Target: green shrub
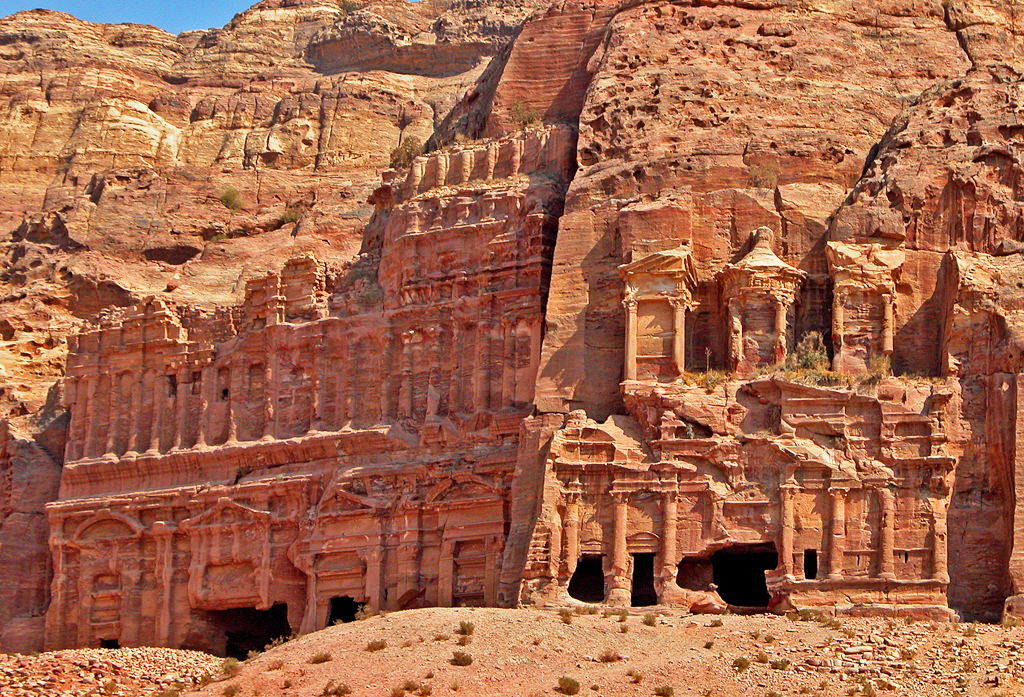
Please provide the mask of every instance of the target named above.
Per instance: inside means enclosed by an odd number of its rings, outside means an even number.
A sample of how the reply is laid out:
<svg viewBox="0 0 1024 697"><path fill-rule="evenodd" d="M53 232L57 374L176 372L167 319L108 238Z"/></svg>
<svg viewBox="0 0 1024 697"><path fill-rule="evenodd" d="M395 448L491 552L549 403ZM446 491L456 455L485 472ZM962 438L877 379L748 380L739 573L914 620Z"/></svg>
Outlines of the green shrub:
<svg viewBox="0 0 1024 697"><path fill-rule="evenodd" d="M790 660L782 658L770 661L769 666L774 670L786 670L790 665Z"/></svg>
<svg viewBox="0 0 1024 697"><path fill-rule="evenodd" d="M674 689L672 686L664 685L655 689L654 694L658 697L674 697Z"/></svg>
<svg viewBox="0 0 1024 697"><path fill-rule="evenodd" d="M468 666L472 664L473 660L472 656L469 653L460 651L454 651L452 659L450 659L450 664L457 666Z"/></svg>
<svg viewBox="0 0 1024 697"><path fill-rule="evenodd" d="M455 631L455 633L460 635L467 636L472 635L474 631L475 627L473 622L469 621L460 621L459 626Z"/></svg>
<svg viewBox="0 0 1024 697"><path fill-rule="evenodd" d="M732 664L734 669L738 672L742 672L748 669L750 665L750 660L746 657L742 656L735 659Z"/></svg>
<svg viewBox="0 0 1024 697"><path fill-rule="evenodd" d="M526 107L522 101L515 101L510 107L509 112L510 119L521 129L529 127L539 121L540 117L536 109L532 108Z"/></svg>
<svg viewBox="0 0 1024 697"><path fill-rule="evenodd" d="M644 625L649 626L655 626L657 622L657 617L654 613L649 613L644 615L642 621Z"/></svg>
<svg viewBox="0 0 1024 697"><path fill-rule="evenodd" d="M312 655L309 659L309 664L320 664L328 662L332 660L332 653L325 651L321 651Z"/></svg>
<svg viewBox="0 0 1024 697"><path fill-rule="evenodd" d="M563 676L558 679L558 691L567 695L575 695L579 693L580 687L580 682L568 676Z"/></svg>
<svg viewBox="0 0 1024 697"><path fill-rule="evenodd" d="M704 642L704 648L709 650L713 648L714 646L714 641L708 641Z"/></svg>
<svg viewBox="0 0 1024 697"><path fill-rule="evenodd" d="M416 137L408 137L402 139L399 145L390 152L390 168L405 168L409 167L414 159L423 153L423 145Z"/></svg>
<svg viewBox="0 0 1024 697"><path fill-rule="evenodd" d="M222 673L227 676L234 676L240 671L241 667L240 663L237 658L229 657L224 660L221 666Z"/></svg>
<svg viewBox="0 0 1024 697"><path fill-rule="evenodd" d="M612 663L622 660L621 654L618 651L608 648L603 651L599 657L599 660L603 663Z"/></svg>
<svg viewBox="0 0 1024 697"><path fill-rule="evenodd" d="M631 668L626 672L626 676L630 678L631 682L635 684L639 684L643 679L643 674L636 670Z"/></svg>
<svg viewBox="0 0 1024 697"><path fill-rule="evenodd" d="M723 621L719 618L714 618L709 625L710 627L715 628L722 627L723 625Z"/></svg>
<svg viewBox="0 0 1024 697"><path fill-rule="evenodd" d="M235 697L241 690L240 686L233 684L224 687L222 691L223 697Z"/></svg>
<svg viewBox="0 0 1024 697"><path fill-rule="evenodd" d="M376 639L368 642L366 647L366 651L370 652L374 652L382 650L387 648L387 644L386 640L382 639Z"/></svg>
<svg viewBox="0 0 1024 697"><path fill-rule="evenodd" d="M558 612L562 622L565 624L572 624L573 614L574 614L572 610L568 608L561 608Z"/></svg>
<svg viewBox="0 0 1024 697"><path fill-rule="evenodd" d="M220 194L218 198L225 207L234 212L241 210L244 206L240 192L235 187L229 187Z"/></svg>
<svg viewBox="0 0 1024 697"><path fill-rule="evenodd" d="M299 221L306 210L302 206L294 205L286 208L280 219L281 225L293 224Z"/></svg>

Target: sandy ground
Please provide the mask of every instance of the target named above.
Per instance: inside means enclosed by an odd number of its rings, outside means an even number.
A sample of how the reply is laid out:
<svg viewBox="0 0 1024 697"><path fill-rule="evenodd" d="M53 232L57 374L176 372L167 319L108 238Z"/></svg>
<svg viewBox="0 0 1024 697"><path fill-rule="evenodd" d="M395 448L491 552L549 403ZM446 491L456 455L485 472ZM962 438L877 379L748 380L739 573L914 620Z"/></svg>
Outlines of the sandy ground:
<svg viewBox="0 0 1024 697"><path fill-rule="evenodd" d="M389 614L333 627L291 641L243 664L234 677L221 677L200 691L204 696L242 696L350 694L354 696L445 695L555 695L568 693L558 689L560 677L579 682L579 694L596 696L645 695L761 697L780 695L1024 695L1024 628L879 619L805 620L773 616L694 616L666 610L645 621L645 612L633 611L622 623L618 614L574 614L567 625L556 610L468 608L444 609L433 608ZM472 634L460 646L459 622L472 622ZM456 650L472 656L471 665L452 665ZM369 650L374 641L386 643L384 648Z"/></svg>

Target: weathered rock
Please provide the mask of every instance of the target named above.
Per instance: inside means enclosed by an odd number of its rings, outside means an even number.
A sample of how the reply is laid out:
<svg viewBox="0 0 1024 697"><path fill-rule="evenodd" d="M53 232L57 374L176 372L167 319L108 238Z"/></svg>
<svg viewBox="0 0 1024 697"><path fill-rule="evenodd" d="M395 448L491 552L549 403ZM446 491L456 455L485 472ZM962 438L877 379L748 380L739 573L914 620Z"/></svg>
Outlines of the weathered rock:
<svg viewBox="0 0 1024 697"><path fill-rule="evenodd" d="M293 629L306 633L366 606L393 609L427 605L604 602L617 605L674 604L696 611L820 608L855 614L994 618L1023 606L1018 467L1024 349L1021 342L1020 72L1013 11L990 1L596 3L568 0L526 17L532 5L460 4L443 10L375 2L351 12L315 2L261 2L222 30L171 37L154 29L102 27L39 11L2 20L4 66L0 214L8 230L0 325L13 410L29 411L49 378L63 372L67 446L54 450L60 425L8 441L8 471L63 464L57 497L40 486L26 513L9 504L1 521L26 544L0 548L0 568L41 559L44 532L25 521L47 502L54 583L35 573L7 611L11 636L31 644L31 613L49 599L44 638L48 646L149 643L237 653ZM434 149L389 170L392 148L415 137ZM828 670L870 670L855 659Z"/></svg>

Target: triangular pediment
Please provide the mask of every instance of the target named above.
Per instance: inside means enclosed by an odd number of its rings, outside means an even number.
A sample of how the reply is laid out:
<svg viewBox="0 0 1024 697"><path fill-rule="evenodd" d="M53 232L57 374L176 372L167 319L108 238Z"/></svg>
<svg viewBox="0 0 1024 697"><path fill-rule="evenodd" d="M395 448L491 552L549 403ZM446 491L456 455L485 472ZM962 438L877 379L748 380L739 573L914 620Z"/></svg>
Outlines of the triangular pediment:
<svg viewBox="0 0 1024 697"><path fill-rule="evenodd" d="M624 280L630 275L645 274L682 276L692 283L696 281L696 274L691 255L690 245L683 245L674 249L657 252L618 267L620 275Z"/></svg>
<svg viewBox="0 0 1024 697"><path fill-rule="evenodd" d="M240 522L245 520L267 522L271 515L268 511L255 509L238 503L227 497L221 497L210 509L198 515L183 521L181 525L183 529L193 528L208 525L221 525L227 522Z"/></svg>

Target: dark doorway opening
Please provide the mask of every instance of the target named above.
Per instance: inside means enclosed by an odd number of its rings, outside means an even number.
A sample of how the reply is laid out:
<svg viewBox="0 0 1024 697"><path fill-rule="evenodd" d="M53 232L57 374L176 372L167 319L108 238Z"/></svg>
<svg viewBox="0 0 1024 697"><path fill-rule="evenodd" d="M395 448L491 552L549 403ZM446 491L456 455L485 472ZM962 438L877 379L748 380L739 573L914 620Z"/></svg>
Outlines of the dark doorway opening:
<svg viewBox="0 0 1024 697"><path fill-rule="evenodd" d="M220 611L211 611L206 613L211 623L225 634L225 655L242 660L247 659L249 651L260 651L277 638L290 636L291 628L287 620L287 604L277 604L268 610L263 611L252 608L239 608Z"/></svg>
<svg viewBox="0 0 1024 697"><path fill-rule="evenodd" d="M330 599L329 609L328 626L340 623L346 623L354 621L358 613L364 608L364 603L359 603L349 596L343 596L341 597L335 597Z"/></svg>
<svg viewBox="0 0 1024 697"><path fill-rule="evenodd" d="M116 649L120 648L119 640L115 639L100 639L100 647L106 649Z"/></svg>
<svg viewBox="0 0 1024 697"><path fill-rule="evenodd" d="M578 561L576 569L568 585L568 592L571 597L584 602L601 602L605 599L603 562L601 555L584 555Z"/></svg>
<svg viewBox="0 0 1024 697"><path fill-rule="evenodd" d="M767 607L771 598L766 585L765 571L776 568L778 564L778 555L774 544L734 545L718 551L712 555L714 582L721 597L728 604L743 607Z"/></svg>
<svg viewBox="0 0 1024 697"><path fill-rule="evenodd" d="M817 578L818 568L818 557L816 549L806 549L804 552L803 562L805 579L813 580Z"/></svg>
<svg viewBox="0 0 1024 697"><path fill-rule="evenodd" d="M631 606L642 606L657 605L658 599L654 584L654 553L635 553L633 558Z"/></svg>

